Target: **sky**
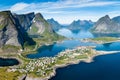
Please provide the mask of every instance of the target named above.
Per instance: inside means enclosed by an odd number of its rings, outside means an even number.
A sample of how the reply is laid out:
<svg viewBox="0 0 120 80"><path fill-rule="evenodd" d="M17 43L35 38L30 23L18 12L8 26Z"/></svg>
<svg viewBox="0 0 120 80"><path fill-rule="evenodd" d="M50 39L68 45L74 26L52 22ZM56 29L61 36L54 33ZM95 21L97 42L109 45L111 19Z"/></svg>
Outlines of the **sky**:
<svg viewBox="0 0 120 80"><path fill-rule="evenodd" d="M101 17L107 15L109 15L111 18L116 16L120 16L120 0L0 0L0 11L9 10L11 10L11 12L19 14L23 14L31 12L35 12L36 13L40 12L44 17L46 19L54 18L57 21L62 24L69 24L74 20L79 20L77 19L84 20L89 20L96 21Z"/></svg>

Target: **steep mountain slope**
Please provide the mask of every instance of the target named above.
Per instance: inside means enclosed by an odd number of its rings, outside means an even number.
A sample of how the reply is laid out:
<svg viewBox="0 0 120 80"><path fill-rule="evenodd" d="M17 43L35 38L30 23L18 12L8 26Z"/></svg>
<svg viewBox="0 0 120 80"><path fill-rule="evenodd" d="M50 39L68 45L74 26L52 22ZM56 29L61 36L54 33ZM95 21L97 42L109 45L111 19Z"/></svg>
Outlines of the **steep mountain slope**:
<svg viewBox="0 0 120 80"><path fill-rule="evenodd" d="M52 32L52 30L48 23L46 21L40 13L36 13L38 14L35 14L35 16L33 20L32 24L29 31L30 34L44 34L44 32Z"/></svg>
<svg viewBox="0 0 120 80"><path fill-rule="evenodd" d="M18 46L24 48L24 44L26 43L26 45L32 44L30 45L34 44L34 41L30 38L29 37L26 32L23 32L19 23L19 21L17 21L10 11L4 11L0 12L0 47L1 47L9 45L14 46Z"/></svg>
<svg viewBox="0 0 120 80"><path fill-rule="evenodd" d="M48 39L52 39L60 37L59 36L59 35L55 33L55 32L52 28L50 24L46 21L40 13L36 13L38 14L35 14L35 16L33 20L32 25L31 25L29 30L28 31L29 34L32 35L39 35L42 37L40 38Z"/></svg>
<svg viewBox="0 0 120 80"><path fill-rule="evenodd" d="M60 29L64 27L52 18L50 19L47 20L47 21L51 26L54 31L58 31Z"/></svg>
<svg viewBox="0 0 120 80"><path fill-rule="evenodd" d="M90 19L89 21L85 20L81 21L83 20L76 20L78 21L73 21L67 28L74 32L74 31L78 31L82 30L86 31L90 29L93 25L94 24Z"/></svg>
<svg viewBox="0 0 120 80"><path fill-rule="evenodd" d="M16 23L10 11L2 11L4 12L0 12L0 46L7 45L21 46L23 43L23 39L21 34L19 34L18 29L16 26Z"/></svg>
<svg viewBox="0 0 120 80"><path fill-rule="evenodd" d="M35 15L33 11L32 13L25 14L21 14L17 15L19 14L14 14L14 16L19 22L21 27L25 29L25 31L27 31L31 25L32 23L32 21Z"/></svg>
<svg viewBox="0 0 120 80"><path fill-rule="evenodd" d="M118 28L120 28L120 24L116 22L111 19L110 18L108 15L105 16L99 19L91 30L93 33L120 33L120 29Z"/></svg>

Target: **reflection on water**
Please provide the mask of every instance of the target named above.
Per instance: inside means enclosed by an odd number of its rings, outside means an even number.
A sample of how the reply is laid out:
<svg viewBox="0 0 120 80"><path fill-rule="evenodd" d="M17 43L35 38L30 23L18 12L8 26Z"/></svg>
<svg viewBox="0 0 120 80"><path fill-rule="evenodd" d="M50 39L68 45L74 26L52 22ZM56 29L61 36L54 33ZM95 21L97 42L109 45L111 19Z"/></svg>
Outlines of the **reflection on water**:
<svg viewBox="0 0 120 80"><path fill-rule="evenodd" d="M52 57L56 55L60 52L66 49L72 49L79 46L95 46L97 45L97 47L95 48L96 50L111 51L120 50L120 42L110 43L105 44L101 45L98 45L96 44L91 42L86 42L88 43L81 42L78 40L64 40L63 42L59 43L55 43L51 45L44 45L38 49L37 53L35 54L28 54L27 57L29 58L33 58L48 57ZM58 31L58 33L67 37L76 39L85 38L91 38L94 36L89 32L84 32L84 31L77 33L72 33L70 30L66 29L62 29Z"/></svg>
<svg viewBox="0 0 120 80"><path fill-rule="evenodd" d="M79 46L94 46L98 44L87 42L88 43L81 42L78 40L66 40L60 43L55 43L51 45L44 45L38 49L37 53L35 54L28 54L27 57L30 58L34 58L47 57L51 57L56 55L60 52L66 49L72 49Z"/></svg>
<svg viewBox="0 0 120 80"><path fill-rule="evenodd" d="M79 31L75 32L77 31L73 32L68 29L62 28L64 29L60 29L57 33L66 37L69 38L79 39L80 37L80 39L87 38L93 38L93 35L88 31Z"/></svg>
<svg viewBox="0 0 120 80"><path fill-rule="evenodd" d="M72 31L68 29L64 28L62 29L60 29L57 33L66 37L69 38L79 39L80 37L80 39L83 38L88 38L101 37L120 37L120 34L116 33L115 33L111 34L113 33L109 34L105 33L106 34L102 33L92 33L88 31L80 30L82 31L78 30Z"/></svg>

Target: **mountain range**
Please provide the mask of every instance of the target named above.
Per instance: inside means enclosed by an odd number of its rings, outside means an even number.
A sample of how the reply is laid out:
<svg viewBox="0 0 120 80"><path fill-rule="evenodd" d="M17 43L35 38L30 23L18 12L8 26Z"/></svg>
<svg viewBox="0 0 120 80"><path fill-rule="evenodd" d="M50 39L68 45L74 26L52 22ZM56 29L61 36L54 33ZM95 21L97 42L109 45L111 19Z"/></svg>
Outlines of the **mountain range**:
<svg viewBox="0 0 120 80"><path fill-rule="evenodd" d="M59 35L55 33L54 29L52 29L51 25L46 21L42 15L43 14L37 13L36 14L33 12L26 14L19 14L11 13L11 11L1 11L0 14L0 47L7 46L13 46L20 47L24 48L27 45L34 45L37 43L28 35L38 35L43 36L40 38L48 39L52 39L56 37L59 38Z"/></svg>
<svg viewBox="0 0 120 80"><path fill-rule="evenodd" d="M55 38L55 39L60 37L59 36L55 31L57 31L62 28L66 28L69 29L74 32L74 31L78 31L82 30L86 31L89 30L93 33L120 33L120 16L115 17L111 19L108 15L102 17L96 22L95 23L90 20L81 20L73 21L70 25L64 26L60 24L52 18L52 19L45 20L41 13L36 13L36 14L33 12L26 14L19 14L11 13L11 11L1 11L0 14L0 47L2 47L6 45L21 46L23 49L25 45L33 45L37 43L29 36L32 35L40 35L42 39L43 38L49 40Z"/></svg>
<svg viewBox="0 0 120 80"><path fill-rule="evenodd" d="M88 31L94 24L95 23L90 20L76 20L78 21L73 21L69 26L68 24L67 29L71 30L73 32L86 31Z"/></svg>
<svg viewBox="0 0 120 80"><path fill-rule="evenodd" d="M107 15L104 16L97 20L99 21L95 22L94 22L90 20L76 20L75 22L75 20L70 24L66 26L63 26L53 19L49 19L47 20L49 24L51 24L55 31L57 30L57 31L62 28L66 28L70 30L75 33L79 32L80 31L91 31L93 33L101 33L105 34L114 33L120 33L120 28L119 30L120 26L120 16L113 17L112 19Z"/></svg>
<svg viewBox="0 0 120 80"><path fill-rule="evenodd" d="M62 25L56 21L52 18L50 19L48 19L47 22L51 25L55 32L56 31L57 31L62 28L66 28L72 31L73 32L77 32L78 30L78 32L82 30L86 31L90 29L94 24L95 23L90 20L79 20L75 21L75 20L70 24L66 25Z"/></svg>

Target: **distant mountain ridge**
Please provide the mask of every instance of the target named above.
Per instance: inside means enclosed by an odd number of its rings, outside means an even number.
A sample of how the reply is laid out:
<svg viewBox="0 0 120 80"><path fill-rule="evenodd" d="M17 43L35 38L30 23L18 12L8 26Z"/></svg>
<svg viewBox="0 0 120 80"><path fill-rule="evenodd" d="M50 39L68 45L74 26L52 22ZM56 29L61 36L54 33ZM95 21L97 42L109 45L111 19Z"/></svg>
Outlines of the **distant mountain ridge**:
<svg viewBox="0 0 120 80"><path fill-rule="evenodd" d="M54 31L58 31L60 29L65 27L63 26L56 21L52 18L51 19L47 19L47 21L52 27Z"/></svg>
<svg viewBox="0 0 120 80"><path fill-rule="evenodd" d="M120 20L120 17L116 17L112 19L109 19L111 18L107 15L103 17L98 20L95 24L91 30L93 33L120 33L120 22L119 24Z"/></svg>
<svg viewBox="0 0 120 80"><path fill-rule="evenodd" d="M78 21L73 21L70 25L69 24L67 28L71 30L72 31L76 31L77 30L82 31L80 30L85 31L86 31L90 29L94 24L95 23L90 20L76 20Z"/></svg>
<svg viewBox="0 0 120 80"><path fill-rule="evenodd" d="M79 20L75 21L75 20L70 24L66 25L62 25L60 24L52 18L50 19L47 20L47 21L52 27L55 31L57 31L62 28L65 28L71 30L73 32L77 32L78 30L78 32L82 30L86 31L90 29L94 24L95 23L90 20Z"/></svg>
<svg viewBox="0 0 120 80"><path fill-rule="evenodd" d="M112 18L113 22L114 20L115 22L120 24L120 16L119 16Z"/></svg>

